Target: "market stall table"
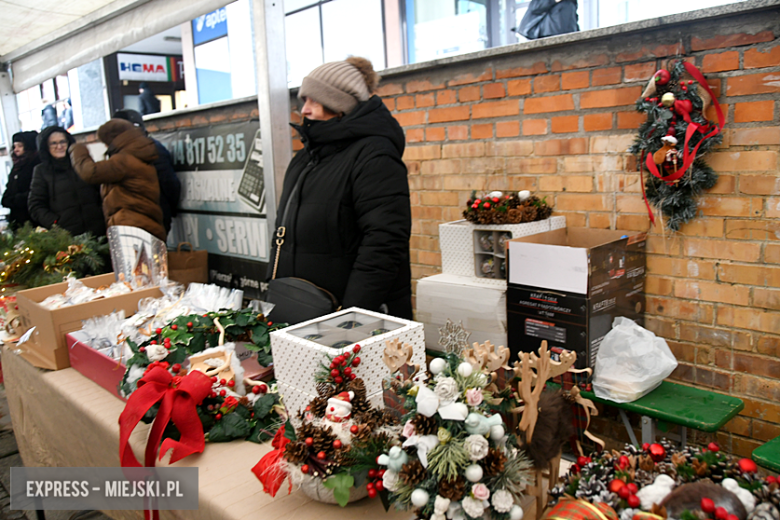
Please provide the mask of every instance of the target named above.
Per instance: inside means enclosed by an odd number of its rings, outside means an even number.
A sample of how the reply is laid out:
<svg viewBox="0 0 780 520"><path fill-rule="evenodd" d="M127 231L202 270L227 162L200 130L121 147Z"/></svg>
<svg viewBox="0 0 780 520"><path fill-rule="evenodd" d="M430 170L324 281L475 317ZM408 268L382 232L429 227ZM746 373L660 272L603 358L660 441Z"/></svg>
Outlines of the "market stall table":
<svg viewBox="0 0 780 520"><path fill-rule="evenodd" d="M5 347L2 357L7 397L20 454L25 465L31 467L119 467L118 439L119 435L118 418L124 407L123 402L71 368L52 372L37 369ZM364 499L345 508L314 502L298 490L287 496L285 486L275 499L263 492L261 484L250 470L271 447L270 443L261 445L246 441L207 444L203 454L187 457L173 467L199 467L199 511L161 511L161 519L249 519L344 520L364 518L408 519L412 513L393 511L385 513L379 500ZM139 460L143 460L143 451L149 427L141 422L132 435L130 442ZM109 516L119 519L142 518L142 512L126 511L105 511Z"/></svg>

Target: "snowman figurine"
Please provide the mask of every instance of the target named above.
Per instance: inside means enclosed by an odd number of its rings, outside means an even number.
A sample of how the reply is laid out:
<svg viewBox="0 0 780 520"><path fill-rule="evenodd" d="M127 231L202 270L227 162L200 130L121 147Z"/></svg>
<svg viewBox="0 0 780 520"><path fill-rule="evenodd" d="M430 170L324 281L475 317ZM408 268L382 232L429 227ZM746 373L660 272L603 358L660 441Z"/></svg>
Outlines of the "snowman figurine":
<svg viewBox="0 0 780 520"><path fill-rule="evenodd" d="M342 392L328 399L325 417L328 421L335 423L341 423L349 420L351 416L352 406L351 401L354 397L354 392L350 391L348 392Z"/></svg>

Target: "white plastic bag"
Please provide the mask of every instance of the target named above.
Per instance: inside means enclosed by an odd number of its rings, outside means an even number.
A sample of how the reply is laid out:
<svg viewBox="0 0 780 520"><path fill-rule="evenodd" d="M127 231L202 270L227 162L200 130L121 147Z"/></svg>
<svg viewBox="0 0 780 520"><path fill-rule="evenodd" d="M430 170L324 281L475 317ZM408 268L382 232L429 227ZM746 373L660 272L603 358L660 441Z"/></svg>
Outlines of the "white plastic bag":
<svg viewBox="0 0 780 520"><path fill-rule="evenodd" d="M641 327L628 318L618 317L614 320L612 330L604 337L596 357L593 382L593 388L597 397L617 402L630 402L640 398L658 387L664 379L670 375L677 366L677 361L664 339Z"/></svg>

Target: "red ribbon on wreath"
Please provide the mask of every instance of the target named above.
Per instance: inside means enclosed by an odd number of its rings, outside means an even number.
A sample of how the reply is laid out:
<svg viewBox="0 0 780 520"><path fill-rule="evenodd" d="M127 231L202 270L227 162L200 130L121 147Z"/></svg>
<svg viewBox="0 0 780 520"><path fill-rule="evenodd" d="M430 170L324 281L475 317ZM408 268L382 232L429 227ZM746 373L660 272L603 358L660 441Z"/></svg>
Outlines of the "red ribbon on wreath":
<svg viewBox="0 0 780 520"><path fill-rule="evenodd" d="M251 470L262 484L265 492L274 497L281 487L287 477L287 472L283 469L282 464L284 457L285 446L291 441L285 435L285 425L282 425L277 431L271 443L275 449L264 455L256 465ZM292 483L289 483L288 495L292 489Z"/></svg>
<svg viewBox="0 0 780 520"><path fill-rule="evenodd" d="M674 106L688 124L683 149L683 163L676 171L667 176L661 175L653 159L653 154L648 154L645 160L644 155L640 158L640 164L644 162L649 172L656 177L670 185L680 179L690 167L694 161L700 145L708 139L716 135L721 131L724 124L723 112L717 99L711 90L706 79L701 73L696 66L684 61L684 66L689 74L695 79L710 96L718 118L718 125L701 125L692 121L687 107L681 103L675 102ZM689 142L696 131L706 134L689 153ZM655 220L644 190L644 182L642 182L643 194L651 222L654 224Z"/></svg>
<svg viewBox="0 0 780 520"><path fill-rule="evenodd" d="M169 449L173 450L171 464L191 454L204 452L205 444L204 432L196 408L211 391L212 383L209 377L198 371L191 372L185 377L174 377L166 370L160 367L155 367L147 372L138 382L138 389L130 395L125 407L119 418L120 433L119 446L121 467L142 467L136 458L129 444L129 438L139 421L154 404L161 403L148 437L145 451L144 466L154 468L157 452L160 447L160 460ZM163 433L171 420L182 435L179 441L168 438L160 444ZM152 516L158 519L159 513L155 509ZM145 518L149 518L148 511L145 511Z"/></svg>

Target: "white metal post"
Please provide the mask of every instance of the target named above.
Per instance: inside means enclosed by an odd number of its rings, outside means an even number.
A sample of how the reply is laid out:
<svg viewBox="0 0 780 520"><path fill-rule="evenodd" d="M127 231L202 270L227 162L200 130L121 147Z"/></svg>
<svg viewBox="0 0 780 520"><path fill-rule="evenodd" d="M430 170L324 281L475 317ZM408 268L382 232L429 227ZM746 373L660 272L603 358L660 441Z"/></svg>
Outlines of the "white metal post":
<svg viewBox="0 0 780 520"><path fill-rule="evenodd" d="M2 71L0 75L0 119L5 135L7 145L10 154L12 136L21 130L17 104L15 94L13 90L11 78L9 72Z"/></svg>

